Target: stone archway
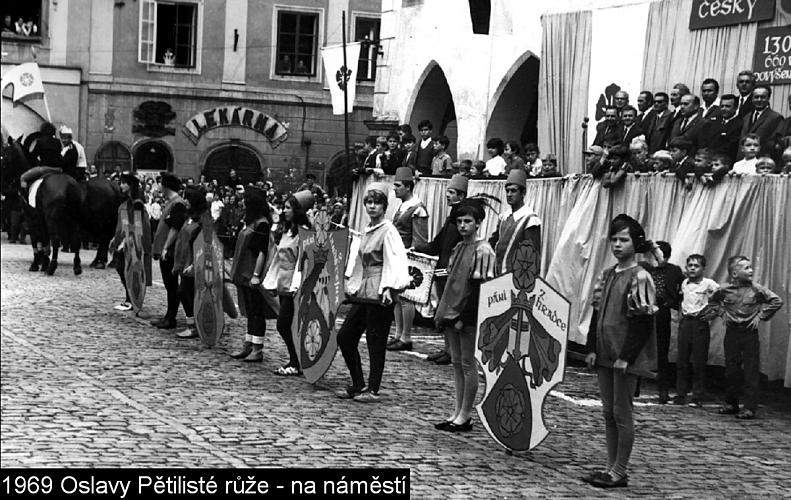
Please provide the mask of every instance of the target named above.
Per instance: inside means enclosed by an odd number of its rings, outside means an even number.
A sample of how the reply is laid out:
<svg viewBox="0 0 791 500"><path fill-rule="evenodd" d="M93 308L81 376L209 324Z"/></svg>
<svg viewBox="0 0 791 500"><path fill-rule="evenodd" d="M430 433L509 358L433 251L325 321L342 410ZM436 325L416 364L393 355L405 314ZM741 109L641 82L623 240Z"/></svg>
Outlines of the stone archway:
<svg viewBox="0 0 791 500"><path fill-rule="evenodd" d="M143 140L134 145L132 157L133 159L133 167L135 171L146 170L157 171L155 170L173 172L174 168L174 156L169 146L164 141L153 139Z"/></svg>
<svg viewBox="0 0 791 500"><path fill-rule="evenodd" d="M231 169L235 169L239 179L244 183L253 183L261 180L263 175L261 158L253 148L238 142L232 142L219 145L208 152L203 163L202 175L209 181L215 179L222 183L227 180Z"/></svg>
<svg viewBox="0 0 791 500"><path fill-rule="evenodd" d="M414 131L418 130L417 124L424 119L429 120L433 124L434 135L447 135L450 141L448 152L455 159L457 155L457 147L458 131L455 107L452 94L444 72L436 61L432 60L418 80L412 103L406 116L406 123L409 123Z"/></svg>
<svg viewBox="0 0 791 500"><path fill-rule="evenodd" d="M538 79L539 75L539 60L533 53L528 52L518 59L503 79L492 97L490 108L491 112L486 131L486 139L498 137L505 141L514 140L522 144L537 142Z"/></svg>

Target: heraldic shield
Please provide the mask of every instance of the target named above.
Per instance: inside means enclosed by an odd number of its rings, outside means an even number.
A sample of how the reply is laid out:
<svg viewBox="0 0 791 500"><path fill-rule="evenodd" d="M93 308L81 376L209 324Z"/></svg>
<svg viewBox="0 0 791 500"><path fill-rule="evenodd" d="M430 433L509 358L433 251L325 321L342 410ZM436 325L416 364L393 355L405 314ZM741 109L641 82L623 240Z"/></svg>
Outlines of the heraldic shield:
<svg viewBox="0 0 791 500"><path fill-rule="evenodd" d="M348 248L349 232L347 228L339 228L333 225L326 211L322 210L315 213L312 230L299 229L300 243L300 254L298 267L301 271L301 283L295 297L295 311L292 329L295 347L297 348L300 365L306 379L311 383L318 381L331 366L338 348L335 321L338 309L345 296L344 283L344 274Z"/></svg>
<svg viewBox="0 0 791 500"><path fill-rule="evenodd" d="M195 284L195 322L197 330L202 342L209 347L216 345L222 335L224 328L223 299L224 287L224 270L223 249L214 231L211 216L206 212L201 218L201 232L193 244Z"/></svg>
<svg viewBox="0 0 791 500"><path fill-rule="evenodd" d="M485 374L486 388L482 401L477 407L479 417L492 438L506 449L520 451L533 449L545 439L548 433L543 417L544 402L550 390L564 378L570 306L569 301L538 276L538 256L531 242L522 242L514 257L513 271L482 284L480 290L476 356Z"/></svg>
<svg viewBox="0 0 791 500"><path fill-rule="evenodd" d="M143 235L142 221L139 217L135 217L135 210L128 210L126 216L122 221L122 229L124 236L124 275L128 290L131 304L135 312L140 312L144 301L146 290L146 274L144 262Z"/></svg>

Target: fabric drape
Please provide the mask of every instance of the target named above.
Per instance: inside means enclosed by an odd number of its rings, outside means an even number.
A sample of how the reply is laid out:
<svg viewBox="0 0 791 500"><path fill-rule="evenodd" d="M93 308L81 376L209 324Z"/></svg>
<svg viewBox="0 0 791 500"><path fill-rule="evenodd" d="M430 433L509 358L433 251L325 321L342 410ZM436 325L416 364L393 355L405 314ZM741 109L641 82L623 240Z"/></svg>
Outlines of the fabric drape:
<svg viewBox="0 0 791 500"><path fill-rule="evenodd" d="M752 258L755 269L755 281L770 288L784 299L785 305L769 322L761 325L761 370L772 380L785 378L785 386L791 387L791 313L791 217L787 214L791 198L791 177L784 175L728 177L712 189L697 184L688 192L673 176L647 175L636 177L630 174L621 188L604 189L589 176L528 180L526 199L542 220L542 269L542 273L550 284L572 302L569 340L584 344L592 311L590 301L597 276L605 267L616 263L608 247L607 232L610 220L619 213L627 213L642 223L650 239L668 241L674 250L669 261L684 268L686 257L692 253L702 253L709 260L705 275L719 282L727 281L727 257L742 254ZM437 234L449 211L444 193L450 179L425 178L416 183L415 194L426 204L429 215L429 239ZM356 183L352 204L351 228L361 231L367 222L362 201L366 186L373 178ZM723 365L724 324L719 319L712 324L709 363ZM504 180L470 180L469 194L485 193L505 201ZM498 212L508 208L504 201L488 211L480 235L487 238L496 228ZM674 318L671 360L675 359L676 318ZM391 197L388 213L394 213L399 202ZM382 180L392 183L392 176Z"/></svg>
<svg viewBox="0 0 791 500"><path fill-rule="evenodd" d="M693 0L662 0L650 4L645 54L643 62L643 88L656 92L661 90L668 91L675 83L684 82L696 96L704 78L714 78L721 84L720 94L731 93L739 95L735 85L738 72L752 68L757 29L774 26L785 26L791 24L791 16L778 7L773 20L769 21L690 31L689 21ZM788 114L788 97L791 92L791 85L772 85L771 108L784 115Z"/></svg>
<svg viewBox="0 0 791 500"><path fill-rule="evenodd" d="M586 114L590 66L592 31L592 15L591 10L558 14L547 14L542 17L543 29L539 85L538 116L538 139L540 150L556 153L560 170L564 173L579 173L583 172L582 155L582 130L581 125ZM579 147L560 147L573 144Z"/></svg>

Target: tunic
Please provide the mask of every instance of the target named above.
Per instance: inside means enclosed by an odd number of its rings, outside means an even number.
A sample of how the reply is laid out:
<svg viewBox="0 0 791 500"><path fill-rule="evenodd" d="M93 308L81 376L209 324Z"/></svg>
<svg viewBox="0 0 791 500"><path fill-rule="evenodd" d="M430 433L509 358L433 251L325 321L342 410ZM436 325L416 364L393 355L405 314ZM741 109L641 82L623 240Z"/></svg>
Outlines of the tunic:
<svg viewBox="0 0 791 500"><path fill-rule="evenodd" d="M387 287L396 293L405 288L412 282L408 270L408 264L406 251L398 232L389 220L384 220L376 225L366 227L361 237L359 250L352 274L360 277L360 286L356 293L350 289L353 294L351 302L375 303L382 305L382 294Z"/></svg>
<svg viewBox="0 0 791 500"><path fill-rule="evenodd" d="M152 286L152 246L150 222L142 200L135 200L133 201L128 199L119 206L118 211L115 235L109 250L111 254L116 252L118 247L124 241L125 235L123 231L123 222L129 215L130 208L133 203L135 212L134 216L136 221L139 216L142 223L142 245L144 253L144 266L146 274L146 286Z"/></svg>
<svg viewBox="0 0 791 500"><path fill-rule="evenodd" d="M292 290L292 284L299 252L299 235L293 236L290 230L283 233L279 242L276 248L276 253L268 269L263 282L264 289L275 290L280 294L289 294Z"/></svg>
<svg viewBox="0 0 791 500"><path fill-rule="evenodd" d="M412 197L400 205L393 219L393 223L398 231L405 248L409 248L420 245L424 245L427 241L428 235L428 214L424 204L418 198Z"/></svg>
<svg viewBox="0 0 791 500"><path fill-rule="evenodd" d="M459 320L466 326L476 325L480 284L485 279L494 274L494 251L486 240L479 240L471 242L461 241L456 246L451 257L446 285L435 314L435 320L438 325L454 323Z"/></svg>
<svg viewBox="0 0 791 500"><path fill-rule="evenodd" d="M245 286L250 287L250 283L255 269L256 261L261 252L267 252L268 248L270 227L268 222L264 217L248 225L246 224L239 234L235 248L231 273L231 280L238 286Z"/></svg>
<svg viewBox="0 0 791 500"><path fill-rule="evenodd" d="M656 346L653 316L657 310L653 280L646 270L636 265L630 268L618 271L615 266L604 270L594 291L594 308L598 311L595 333L595 351L597 355L597 365L610 368L619 357L629 363L628 372L638 374L645 374L654 370L656 362Z"/></svg>
<svg viewBox="0 0 791 500"><path fill-rule="evenodd" d="M194 264L193 244L200 232L201 228L198 218L190 218L185 223L180 230L176 238L174 249L174 264L173 269L174 273L181 274L190 266Z"/></svg>
<svg viewBox="0 0 791 500"><path fill-rule="evenodd" d="M525 205L515 212L508 212L501 215L497 232L489 239L496 253L498 276L512 271L514 258L519 247L523 241L531 241L538 255L541 253L541 244L540 231L541 221L530 206Z"/></svg>
<svg viewBox="0 0 791 500"><path fill-rule="evenodd" d="M184 201L179 195L175 195L172 199L168 200L162 210L161 219L163 223L158 225L156 233L154 237L153 246L152 250L154 255L161 255L166 250L164 247L168 236L168 232L172 228L180 231L186 217L186 206Z"/></svg>

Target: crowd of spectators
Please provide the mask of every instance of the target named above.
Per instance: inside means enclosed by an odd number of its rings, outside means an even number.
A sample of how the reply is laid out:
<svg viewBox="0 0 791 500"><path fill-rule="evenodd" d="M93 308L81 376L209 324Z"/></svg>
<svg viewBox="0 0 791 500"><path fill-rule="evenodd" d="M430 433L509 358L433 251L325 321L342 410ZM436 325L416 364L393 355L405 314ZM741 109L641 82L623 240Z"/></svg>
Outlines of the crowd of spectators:
<svg viewBox="0 0 791 500"><path fill-rule="evenodd" d="M30 37L38 36L38 25L29 17L26 21L23 17L19 17L15 22L11 15L5 15L4 18L2 32L4 34L11 34L19 36Z"/></svg>

